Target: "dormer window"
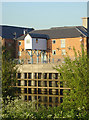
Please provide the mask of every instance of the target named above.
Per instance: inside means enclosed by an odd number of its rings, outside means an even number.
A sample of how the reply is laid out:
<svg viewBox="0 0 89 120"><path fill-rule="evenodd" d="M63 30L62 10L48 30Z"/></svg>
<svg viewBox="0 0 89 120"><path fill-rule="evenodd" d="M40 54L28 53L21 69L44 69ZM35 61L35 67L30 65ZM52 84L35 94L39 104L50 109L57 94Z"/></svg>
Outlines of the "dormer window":
<svg viewBox="0 0 89 120"><path fill-rule="evenodd" d="M36 43L38 43L38 39L36 37Z"/></svg>

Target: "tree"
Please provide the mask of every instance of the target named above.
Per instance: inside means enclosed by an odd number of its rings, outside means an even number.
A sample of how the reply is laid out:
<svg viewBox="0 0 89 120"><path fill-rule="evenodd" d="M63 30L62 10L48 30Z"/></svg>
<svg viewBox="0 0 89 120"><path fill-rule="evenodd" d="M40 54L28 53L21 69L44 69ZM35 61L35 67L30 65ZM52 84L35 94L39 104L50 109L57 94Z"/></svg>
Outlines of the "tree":
<svg viewBox="0 0 89 120"><path fill-rule="evenodd" d="M16 92L17 88L15 87L13 87L14 84L15 86L17 78L16 77L17 70L16 65L12 60L11 56L11 52L5 49L5 47L3 47L2 50L2 95L4 102L7 98L7 96L10 96L11 98L15 96L16 96Z"/></svg>
<svg viewBox="0 0 89 120"><path fill-rule="evenodd" d="M65 57L65 63L62 63L64 64L58 66L57 68L56 66L56 70L58 70L60 74L60 79L63 80L65 85L69 88L70 88L70 92L69 90L64 90L64 92L63 103L61 104L63 113L63 116L73 118L79 119L77 118L83 118L87 120L89 117L89 69L88 65L89 63L89 59L87 54L84 50L83 47L81 47L82 51L82 53L81 53L78 51L77 53L75 49L74 48L75 58L74 60L71 60L69 56Z"/></svg>

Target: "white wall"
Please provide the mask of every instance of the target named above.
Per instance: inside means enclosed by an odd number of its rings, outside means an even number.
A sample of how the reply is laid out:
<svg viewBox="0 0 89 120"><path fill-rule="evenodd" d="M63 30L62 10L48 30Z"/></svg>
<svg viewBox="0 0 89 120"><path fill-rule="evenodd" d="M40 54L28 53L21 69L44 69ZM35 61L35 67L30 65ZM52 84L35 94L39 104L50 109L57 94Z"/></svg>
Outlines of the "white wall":
<svg viewBox="0 0 89 120"><path fill-rule="evenodd" d="M47 40L45 39L38 38L38 43L36 43L36 38L32 38L32 49L45 50L47 49Z"/></svg>
<svg viewBox="0 0 89 120"><path fill-rule="evenodd" d="M30 35L28 33L24 40L25 45L25 49L32 49L32 39Z"/></svg>
<svg viewBox="0 0 89 120"><path fill-rule="evenodd" d="M25 49L31 49L35 50L33 49L42 50L46 50L47 48L47 40L45 39L38 38L38 43L36 43L36 38L32 38L28 33L24 40L25 44Z"/></svg>

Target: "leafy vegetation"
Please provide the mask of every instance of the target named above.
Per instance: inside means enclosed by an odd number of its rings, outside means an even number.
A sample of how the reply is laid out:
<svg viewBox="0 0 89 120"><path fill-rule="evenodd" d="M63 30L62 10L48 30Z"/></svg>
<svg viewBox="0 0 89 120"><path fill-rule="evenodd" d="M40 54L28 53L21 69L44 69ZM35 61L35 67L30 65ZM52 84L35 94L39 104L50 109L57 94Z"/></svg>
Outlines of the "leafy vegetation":
<svg viewBox="0 0 89 120"><path fill-rule="evenodd" d="M3 46L2 55L2 94L3 100L6 100L7 98L7 96L13 97L16 96L16 87L12 87L12 84L14 86L16 82L17 78L16 80L16 76L17 68L15 66L17 65L12 61L11 56L11 52L6 50Z"/></svg>
<svg viewBox="0 0 89 120"><path fill-rule="evenodd" d="M52 107L45 108L44 106L39 107L38 109L34 106L33 108L33 106L35 103L35 101L32 101L26 102L22 100L17 98L13 100L10 100L9 96L8 98L7 96L8 102L8 103L6 106L2 106L2 120L14 120L12 119L17 120L38 120L42 119L43 120L52 119L50 120L55 119L60 117L61 119L62 114L62 110L61 112L59 107L50 108Z"/></svg>
<svg viewBox="0 0 89 120"><path fill-rule="evenodd" d="M13 69L14 65L15 64L10 64L10 62L7 57L6 59L4 55L3 62L5 62L5 64L3 64L3 98L6 98L2 100L2 120L41 120L39 119L46 120L64 119L68 120L70 119L79 120L89 120L89 69L88 67L89 59L86 53L82 47L82 54L78 53L74 50L75 54L75 59L73 60L70 59L68 55L65 59L65 62L57 67L56 66L56 70L58 70L60 74L60 79L64 81L64 85L67 85L65 86L71 89L69 90L64 90L64 97L63 102L60 106L56 107L49 107L47 108L43 106L36 108L35 105L36 104L35 101L32 101L26 102L18 98L14 99L12 92L12 90L14 94L14 91L12 87L9 87L12 81L17 80L12 77L11 79L11 75L17 70ZM13 97L12 101L11 98L8 96L12 96ZM10 66L10 70L8 69ZM6 60L7 58L7 61L4 61ZM8 84L7 82L8 80Z"/></svg>
<svg viewBox="0 0 89 120"><path fill-rule="evenodd" d="M83 118L87 120L89 117L89 67L88 69L89 59L87 54L84 50L82 46L81 49L82 47L82 53L78 52L78 55L77 53L74 48L75 57L74 61L73 59L72 61L68 55L65 59L65 63L56 68L59 72L61 75L60 74L60 79L64 81L64 85L65 84L67 88L70 88L70 90L64 90L64 97L62 105L61 103L63 114L63 116L77 119L79 118Z"/></svg>

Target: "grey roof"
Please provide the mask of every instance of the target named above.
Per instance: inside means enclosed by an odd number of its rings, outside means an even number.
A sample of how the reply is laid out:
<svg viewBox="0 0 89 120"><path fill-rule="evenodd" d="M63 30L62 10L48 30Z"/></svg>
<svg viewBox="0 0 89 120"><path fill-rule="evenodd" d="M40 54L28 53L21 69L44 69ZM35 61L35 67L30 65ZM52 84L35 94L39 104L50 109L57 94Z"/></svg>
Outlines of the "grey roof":
<svg viewBox="0 0 89 120"><path fill-rule="evenodd" d="M16 38L22 35L24 30L26 30L28 32L33 31L31 30L35 30L33 28L19 27L12 26L4 25L0 25L0 35L2 38L11 39L15 38L15 34L16 36Z"/></svg>
<svg viewBox="0 0 89 120"><path fill-rule="evenodd" d="M71 27L57 27L44 30L34 30L29 33L35 33L48 35L49 37L49 39L53 39L62 38L69 38L80 37L81 36L85 37L89 34L87 34L87 29L86 29L82 26L75 26Z"/></svg>
<svg viewBox="0 0 89 120"><path fill-rule="evenodd" d="M29 35L33 38L38 38L49 39L48 35L42 34L33 33L29 33ZM24 40L24 39L26 35L23 35L19 37L18 36L17 40Z"/></svg>

